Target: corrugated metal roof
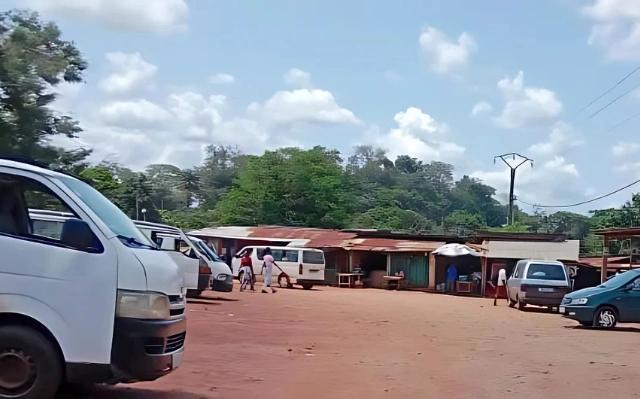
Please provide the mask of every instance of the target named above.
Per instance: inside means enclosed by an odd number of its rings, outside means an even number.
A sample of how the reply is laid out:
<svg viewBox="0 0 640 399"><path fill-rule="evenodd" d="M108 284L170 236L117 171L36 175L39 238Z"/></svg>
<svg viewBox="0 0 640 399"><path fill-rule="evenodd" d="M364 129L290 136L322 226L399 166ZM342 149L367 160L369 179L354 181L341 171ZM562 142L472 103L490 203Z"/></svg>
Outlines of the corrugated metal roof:
<svg viewBox="0 0 640 399"><path fill-rule="evenodd" d="M394 252L430 252L445 244L445 242L423 241L404 240L376 238L355 238L345 243L342 247L348 250L371 251Z"/></svg>
<svg viewBox="0 0 640 399"><path fill-rule="evenodd" d="M190 232L191 235L209 237L252 240L269 241L290 241L297 246L303 246L311 248L341 247L344 241L357 237L356 233L348 233L327 229L305 228L274 226L239 227L232 226L227 227L219 227L207 228Z"/></svg>
<svg viewBox="0 0 640 399"><path fill-rule="evenodd" d="M255 227L220 227L210 228L189 232L190 235L221 238L268 241L292 241L292 245L313 248L343 248L347 250L397 252L431 252L446 243L442 241L432 241L384 238L358 238L358 233L326 229L273 226L259 226Z"/></svg>

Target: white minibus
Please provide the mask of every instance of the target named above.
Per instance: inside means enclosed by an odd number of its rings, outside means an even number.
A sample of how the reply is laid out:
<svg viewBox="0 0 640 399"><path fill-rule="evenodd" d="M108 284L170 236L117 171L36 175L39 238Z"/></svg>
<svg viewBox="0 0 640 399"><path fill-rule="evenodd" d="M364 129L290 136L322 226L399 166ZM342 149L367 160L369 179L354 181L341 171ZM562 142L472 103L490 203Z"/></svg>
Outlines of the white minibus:
<svg viewBox="0 0 640 399"><path fill-rule="evenodd" d="M169 373L182 364L187 325L181 271L165 251L160 251L133 223L121 210L88 184L72 176L52 171L31 161L0 157L0 306L0 398L39 399L52 399L61 383L128 383L154 380ZM65 218L59 231L35 230L34 222L29 215L29 208L48 208L72 214L75 218Z"/></svg>
<svg viewBox="0 0 640 399"><path fill-rule="evenodd" d="M229 266L220 259L216 253L212 250L201 240L195 237L185 235L179 228L163 224L140 221L134 221L135 225L150 239L158 244L161 249L168 251L176 263L182 268L184 283L189 297L198 297L209 287L215 291L222 292L231 292L233 288L233 278Z"/></svg>
<svg viewBox="0 0 640 399"><path fill-rule="evenodd" d="M323 284L324 280L325 261L323 251L317 249L288 247L269 247L276 263L284 271L284 275L275 267L272 276L272 284L277 283L282 287L290 288L295 284L299 284L306 290L311 289L314 285ZM264 250L269 246L246 246L237 253L232 261L232 268L234 276L241 280L242 274L239 269L242 255L251 249L251 255L254 274L259 282L264 279L262 266L264 265L263 256Z"/></svg>

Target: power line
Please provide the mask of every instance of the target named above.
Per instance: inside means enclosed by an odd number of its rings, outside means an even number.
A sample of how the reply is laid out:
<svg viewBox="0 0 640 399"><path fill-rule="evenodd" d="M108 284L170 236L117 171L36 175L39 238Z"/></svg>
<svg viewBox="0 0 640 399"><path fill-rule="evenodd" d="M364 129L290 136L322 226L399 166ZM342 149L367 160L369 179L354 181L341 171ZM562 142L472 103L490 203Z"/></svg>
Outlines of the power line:
<svg viewBox="0 0 640 399"><path fill-rule="evenodd" d="M601 134L604 134L608 133L610 132L625 124L639 116L640 116L640 112L637 113L623 121L614 126L610 128L606 131Z"/></svg>
<svg viewBox="0 0 640 399"><path fill-rule="evenodd" d="M622 83L634 74L640 70L640 66L639 66L619 81L612 87L604 93L591 102L580 110L579 113L580 113L608 94L612 91Z"/></svg>
<svg viewBox="0 0 640 399"><path fill-rule="evenodd" d="M602 107L588 117L587 119L590 119L609 107L619 100L640 87L640 83L624 93L617 97L613 100L603 107Z"/></svg>
<svg viewBox="0 0 640 399"><path fill-rule="evenodd" d="M550 205L546 205L532 204L521 200L516 198L516 200L524 204L535 207L540 208L567 208L574 207L590 203L608 197L626 189L636 184L640 183L640 179L609 193L602 195L592 199L573 204L565 205L556 205L554 206Z"/></svg>

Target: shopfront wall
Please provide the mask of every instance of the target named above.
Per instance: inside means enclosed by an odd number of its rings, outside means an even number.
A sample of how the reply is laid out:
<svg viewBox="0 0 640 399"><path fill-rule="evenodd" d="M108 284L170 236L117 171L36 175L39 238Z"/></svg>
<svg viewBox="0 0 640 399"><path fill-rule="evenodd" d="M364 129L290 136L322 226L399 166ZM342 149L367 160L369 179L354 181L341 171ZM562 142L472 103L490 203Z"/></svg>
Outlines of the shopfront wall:
<svg viewBox="0 0 640 399"><path fill-rule="evenodd" d="M404 272L404 276L406 281L409 286L424 287L428 287L429 283L429 260L428 253L390 253L390 266L389 275L394 275L397 273Z"/></svg>

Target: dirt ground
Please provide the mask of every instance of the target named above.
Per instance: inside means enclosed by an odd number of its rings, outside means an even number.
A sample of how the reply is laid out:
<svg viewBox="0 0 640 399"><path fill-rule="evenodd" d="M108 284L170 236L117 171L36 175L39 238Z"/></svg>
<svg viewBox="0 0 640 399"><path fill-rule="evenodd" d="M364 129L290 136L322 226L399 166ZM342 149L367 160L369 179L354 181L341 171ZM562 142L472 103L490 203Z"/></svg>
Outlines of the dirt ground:
<svg viewBox="0 0 640 399"><path fill-rule="evenodd" d="M98 389L87 397L108 399L291 398L458 398L539 398L638 397L637 377L640 372L640 329L625 327L612 331L599 331L577 328L575 323L544 311L518 311L507 307L504 301L494 308L490 300L413 292L330 288L281 290L275 295L237 292L237 286L234 293L221 295L209 292L204 298L191 301L188 307L188 336L184 364L174 373L155 382Z"/></svg>

